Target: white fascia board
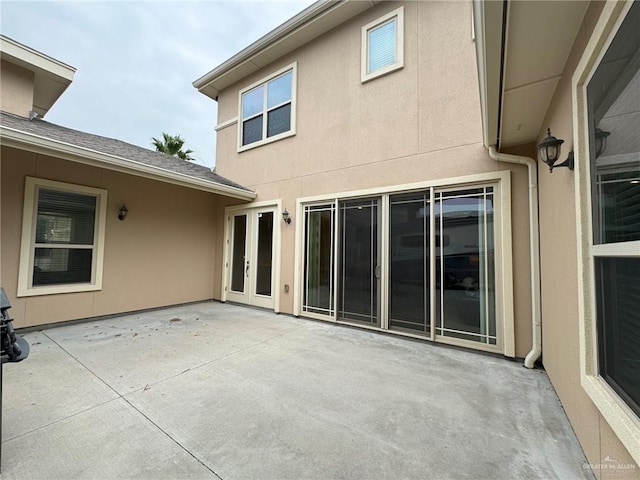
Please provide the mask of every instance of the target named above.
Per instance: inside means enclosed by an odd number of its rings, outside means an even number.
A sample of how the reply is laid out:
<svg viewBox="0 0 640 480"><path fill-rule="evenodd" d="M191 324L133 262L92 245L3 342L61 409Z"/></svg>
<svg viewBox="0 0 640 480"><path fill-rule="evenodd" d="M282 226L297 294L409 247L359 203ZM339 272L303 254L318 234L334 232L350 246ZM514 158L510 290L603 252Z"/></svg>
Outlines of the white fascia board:
<svg viewBox="0 0 640 480"><path fill-rule="evenodd" d="M498 126L500 115L500 101L502 94L500 87L501 81L502 52L504 47L502 43L503 31L503 12L504 6L503 2L493 1L474 0L472 4L478 74L483 134L483 141L486 148L495 145L498 138Z"/></svg>
<svg viewBox="0 0 640 480"><path fill-rule="evenodd" d="M55 77L59 77L61 84L65 81L71 82L77 69L16 41L3 35L0 35L0 51L7 60L29 70L36 72L45 72Z"/></svg>
<svg viewBox="0 0 640 480"><path fill-rule="evenodd" d="M254 56L267 46L279 40L294 30L319 14L326 9L332 7L333 5L343 3L344 0L320 0L307 8L233 56L217 67L193 82L193 86L198 89L201 89L214 79L222 74Z"/></svg>
<svg viewBox="0 0 640 480"><path fill-rule="evenodd" d="M249 201L255 199L257 195L253 192L193 177L180 173L93 150L63 142L57 141L4 126L0 126L0 145L11 147L57 157L62 159L137 176L229 197Z"/></svg>
<svg viewBox="0 0 640 480"><path fill-rule="evenodd" d="M223 88L258 70L268 63L315 38L356 15L377 4L379 0L360 1L356 0L320 0L276 28L223 63L192 83L195 88L208 97L215 99Z"/></svg>

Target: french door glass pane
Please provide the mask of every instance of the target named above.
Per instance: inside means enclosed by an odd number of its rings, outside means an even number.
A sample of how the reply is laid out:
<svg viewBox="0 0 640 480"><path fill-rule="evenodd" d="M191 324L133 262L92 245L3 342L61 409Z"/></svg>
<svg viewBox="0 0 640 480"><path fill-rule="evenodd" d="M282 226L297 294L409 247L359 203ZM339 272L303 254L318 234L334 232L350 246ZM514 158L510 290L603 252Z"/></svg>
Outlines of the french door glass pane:
<svg viewBox="0 0 640 480"><path fill-rule="evenodd" d="M256 281L255 292L258 295L270 296L272 283L272 257L273 235L273 212L263 212L258 214L258 233Z"/></svg>
<svg viewBox="0 0 640 480"><path fill-rule="evenodd" d="M334 218L334 205L323 205L306 207L305 218L306 223L305 242L306 247L305 270L305 284L303 306L305 311L322 314L333 315L333 254Z"/></svg>
<svg viewBox="0 0 640 480"><path fill-rule="evenodd" d="M378 279L376 274L378 267L378 200L365 199L345 202L340 203L340 224L341 250L339 288L339 318L373 324L379 324L378 305Z"/></svg>
<svg viewBox="0 0 640 480"><path fill-rule="evenodd" d="M245 272L245 253L246 239L247 219L247 215L238 215L233 217L233 231L232 254L232 260L231 291L244 292Z"/></svg>
<svg viewBox="0 0 640 480"><path fill-rule="evenodd" d="M429 214L429 194L397 195L390 197L390 229L389 242L390 246L389 301L389 324L391 328L405 329L426 333L430 333L429 310Z"/></svg>
<svg viewBox="0 0 640 480"><path fill-rule="evenodd" d="M495 319L495 284L493 218L493 191L491 187L479 189L438 193L435 206L437 227L439 234L437 253L437 296L438 300L436 332L441 335L495 345L497 341Z"/></svg>

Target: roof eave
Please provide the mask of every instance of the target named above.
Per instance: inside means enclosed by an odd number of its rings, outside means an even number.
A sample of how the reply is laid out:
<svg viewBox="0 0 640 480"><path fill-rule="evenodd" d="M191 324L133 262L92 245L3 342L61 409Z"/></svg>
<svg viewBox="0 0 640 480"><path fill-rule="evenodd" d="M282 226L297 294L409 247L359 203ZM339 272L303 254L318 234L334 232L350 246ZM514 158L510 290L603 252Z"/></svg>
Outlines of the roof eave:
<svg viewBox="0 0 640 480"><path fill-rule="evenodd" d="M481 113L484 145L488 148L499 143L500 108L502 96L502 75L504 23L503 19L505 6L503 1L493 1L487 2L480 0L473 0L473 20L478 73Z"/></svg>
<svg viewBox="0 0 640 480"><path fill-rule="evenodd" d="M379 0L356 1L350 0L320 0L307 8L233 56L217 67L193 82L193 86L202 93L215 100L221 90L251 73L257 71L265 65L301 46L325 32L376 4Z"/></svg>
<svg viewBox="0 0 640 480"><path fill-rule="evenodd" d="M24 69L34 73L34 101L33 108L39 115L44 116L72 82L76 71L75 68L5 36L0 34L0 58Z"/></svg>
<svg viewBox="0 0 640 480"><path fill-rule="evenodd" d="M246 201L250 201L256 198L256 194L251 191L189 176L181 173L175 172L121 157L62 142L4 126L0 126L0 145L52 156L66 160L107 169L151 179Z"/></svg>

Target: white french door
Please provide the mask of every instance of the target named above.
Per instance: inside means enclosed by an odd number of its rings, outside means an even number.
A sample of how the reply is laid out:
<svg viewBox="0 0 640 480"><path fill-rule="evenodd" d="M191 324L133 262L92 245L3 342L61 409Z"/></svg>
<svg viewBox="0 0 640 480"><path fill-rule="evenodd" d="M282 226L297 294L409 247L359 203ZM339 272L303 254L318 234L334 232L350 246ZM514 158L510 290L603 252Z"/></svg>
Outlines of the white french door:
<svg viewBox="0 0 640 480"><path fill-rule="evenodd" d="M227 213L227 250L225 300L268 308L274 308L275 302L274 282L275 274L274 262L275 252L275 230L276 206L238 210Z"/></svg>

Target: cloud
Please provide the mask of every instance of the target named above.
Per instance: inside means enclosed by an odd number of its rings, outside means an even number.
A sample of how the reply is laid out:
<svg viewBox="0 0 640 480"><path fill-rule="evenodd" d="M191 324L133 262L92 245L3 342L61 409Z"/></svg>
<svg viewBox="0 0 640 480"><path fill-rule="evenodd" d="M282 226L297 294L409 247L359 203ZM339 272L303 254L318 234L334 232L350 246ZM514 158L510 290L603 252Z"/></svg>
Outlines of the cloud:
<svg viewBox="0 0 640 480"><path fill-rule="evenodd" d="M80 130L119 139L151 149L151 138L160 136L164 132L181 135L200 163L213 167L215 162L215 126L217 122L217 104L192 87L191 83L313 2L309 1L106 1L65 2L61 1L10 1L3 0L0 26L4 34L24 44L77 68L75 80L45 118L49 121Z"/></svg>

